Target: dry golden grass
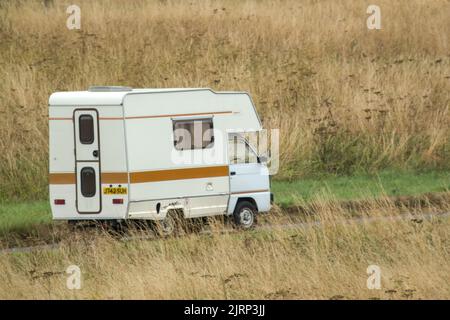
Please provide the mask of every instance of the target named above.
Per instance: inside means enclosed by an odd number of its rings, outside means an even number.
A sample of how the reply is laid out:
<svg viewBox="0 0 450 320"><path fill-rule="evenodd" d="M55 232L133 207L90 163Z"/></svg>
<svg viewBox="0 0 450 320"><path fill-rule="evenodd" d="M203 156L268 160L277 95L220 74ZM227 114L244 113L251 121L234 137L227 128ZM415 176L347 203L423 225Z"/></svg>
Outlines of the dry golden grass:
<svg viewBox="0 0 450 320"><path fill-rule="evenodd" d="M82 11L82 30L72 31L66 29L66 2L60 1L16 1L0 1L0 162L0 200L18 198L44 198L47 190L47 100L52 92L60 90L83 90L92 85L106 84L139 87L210 87L216 90L244 90L251 93L266 127L281 129L281 179L325 172L343 174L362 170L372 172L387 168L410 169L450 169L450 94L449 1L376 0L382 11L382 31L369 31L366 27L366 8L373 1L222 1L77 1ZM364 224L340 224L338 219L349 216L345 209L318 201L315 211L324 228L263 231L233 234L192 235L188 237L123 243L105 235L91 237L71 235L60 249L20 254L0 254L0 298L267 298L383 298L450 298L449 218L418 221L381 221ZM62 272L71 264L79 265L83 273L82 290L72 292L66 288L66 275L51 273ZM366 269L369 264L380 265L382 272L382 290L366 289ZM390 215L397 210L387 201L367 210L370 216Z"/></svg>
<svg viewBox="0 0 450 320"><path fill-rule="evenodd" d="M281 129L281 178L302 176L325 172L344 174L362 170L371 172L388 167L407 169L448 168L450 161L450 128L449 99L450 92L449 1L430 0L376 1L382 12L382 30L369 31L366 26L368 1L303 1L110 1L77 1L81 8L81 31L66 29L66 1L46 1L47 7L40 1L6 1L0 5L0 149L0 192L3 198L43 198L47 188L47 103L50 93L59 90L84 90L90 85L106 84L139 87L211 87L217 90L246 90L252 94L266 127Z"/></svg>
<svg viewBox="0 0 450 320"><path fill-rule="evenodd" d="M337 205L329 205L317 200L317 214L306 221L312 223L304 228L263 230L221 234L213 225L213 234L193 234L177 238L150 240L136 240L123 242L105 234L90 235L77 233L68 235L61 248L27 253L0 253L0 299L12 298L27 299L91 298L98 299L209 299L392 299L450 299L450 293L450 233L449 217L409 220L377 220L362 223L357 221L343 224L341 219L348 218L348 212ZM376 219L387 216L399 217L399 209L387 200L368 205L364 216ZM70 265L78 265L82 273L82 289L69 291L66 286L67 276L64 271ZM369 290L366 285L367 277L366 268L373 263L381 268L381 290ZM285 220L286 216L281 213L272 217L274 223ZM318 220L322 225L314 225Z"/></svg>

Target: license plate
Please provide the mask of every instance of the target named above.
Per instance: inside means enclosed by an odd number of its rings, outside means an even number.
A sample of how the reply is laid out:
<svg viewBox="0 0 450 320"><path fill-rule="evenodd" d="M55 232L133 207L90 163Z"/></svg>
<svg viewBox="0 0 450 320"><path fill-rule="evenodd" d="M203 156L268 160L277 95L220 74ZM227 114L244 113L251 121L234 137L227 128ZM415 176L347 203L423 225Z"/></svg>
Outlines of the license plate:
<svg viewBox="0 0 450 320"><path fill-rule="evenodd" d="M104 187L103 190L103 194L109 195L107 194L114 195L119 195L127 194L127 188L123 187Z"/></svg>

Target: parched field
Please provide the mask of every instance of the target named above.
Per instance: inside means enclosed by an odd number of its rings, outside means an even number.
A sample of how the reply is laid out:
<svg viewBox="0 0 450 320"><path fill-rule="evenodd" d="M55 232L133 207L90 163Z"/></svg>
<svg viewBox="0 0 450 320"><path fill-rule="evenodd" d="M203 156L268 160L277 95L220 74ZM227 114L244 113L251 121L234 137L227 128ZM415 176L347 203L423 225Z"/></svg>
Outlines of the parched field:
<svg viewBox="0 0 450 320"><path fill-rule="evenodd" d="M126 85L134 87L210 87L216 90L244 90L251 93L265 127L280 129L280 171L275 179L293 179L328 174L349 175L357 173L375 173L385 169L404 170L441 170L450 168L450 51L448 33L450 26L448 1L432 0L376 1L382 13L382 30L368 30L366 25L368 1L293 1L143 1L76 1L81 9L81 30L67 30L67 2L61 1L1 1L0 9L0 151L0 199L44 199L47 193L48 137L47 105L49 94L59 90L85 90L91 85Z"/></svg>
<svg viewBox="0 0 450 320"><path fill-rule="evenodd" d="M417 201L421 199L428 199L432 194L443 195L444 199L450 199L450 171L440 171L423 173L403 172L390 172L386 171L375 175L360 175L348 177L328 177L303 179L291 181L282 181L276 180L272 182L271 189L274 194L276 206L287 210L294 210L299 207L312 207L315 202L320 201L328 203L333 202L345 202L356 203L360 201L370 201L389 198L393 201L398 200L403 204L409 201ZM10 238L14 235L28 236L44 230L52 224L49 200L39 200L37 201L29 201L0 203L0 245L3 239ZM425 201L434 201L430 199Z"/></svg>
<svg viewBox="0 0 450 320"><path fill-rule="evenodd" d="M260 1L252 0L161 1L77 0L81 10L81 30L67 30L67 2L60 0L0 1L0 220L0 249L13 245L58 243L58 246L20 252L0 251L0 298L43 299L47 298L262 299L450 299L450 221L447 215L425 216L450 211L450 41L450 2L439 0L377 0L382 20L382 30L367 30L367 8L373 1L291 0ZM65 224L52 223L47 199L48 145L47 101L53 91L84 90L91 85L125 85L135 87L210 87L215 90L246 90L252 95L265 127L280 129L280 172L271 180L276 199L275 210L260 220L262 228L247 232L228 232L219 221L207 226L210 232L161 239L125 241L100 229L87 232L69 231ZM82 289L68 290L66 269L70 264L81 267ZM368 265L377 265L381 271L381 289L367 289ZM359 220L342 221L357 216Z"/></svg>
<svg viewBox="0 0 450 320"><path fill-rule="evenodd" d="M101 227L71 230L63 223L48 224L50 216L45 202L20 206L10 205L8 214L23 212L36 216L34 223L22 225L22 229L2 233L0 253L0 299L237 299L450 299L449 267L450 251L450 195L448 191L435 194L421 194L420 200L412 200L408 205L383 195L351 202L352 206L341 198L330 193L319 193L303 202L297 203L298 207L276 208L270 213L260 216L257 229L249 231L236 230L218 220L212 220L204 226L201 233L188 233L177 237L155 238L150 230L129 230L123 234L111 233ZM69 266L79 266L81 274L81 290L69 290L67 284L69 274L65 273ZM367 284L369 266L378 266L381 272L381 288L369 289ZM16 250L3 250L11 245L30 248ZM274 189L282 189L287 187L279 184ZM335 189L344 194L345 190Z"/></svg>
<svg viewBox="0 0 450 320"><path fill-rule="evenodd" d="M305 227L283 229L274 227L281 220L285 221L283 214L272 215L270 223L273 228L244 232L222 233L223 225L212 225L212 234L193 234L167 239L137 240L123 241L100 231L92 234L84 233L68 233L59 247L19 253L0 253L0 298L53 299L91 298L98 299L348 299L450 299L450 293L450 249L450 216L426 218L419 216L408 219L394 219L400 216L400 211L388 201L368 205L361 215L376 220L341 222L349 216L346 210L336 205L331 206L322 204L314 216L307 219ZM79 266L81 273L81 290L69 290L66 285L68 277L65 270L72 265ZM372 290L367 287L367 268L371 265L377 265L381 271L381 288Z"/></svg>

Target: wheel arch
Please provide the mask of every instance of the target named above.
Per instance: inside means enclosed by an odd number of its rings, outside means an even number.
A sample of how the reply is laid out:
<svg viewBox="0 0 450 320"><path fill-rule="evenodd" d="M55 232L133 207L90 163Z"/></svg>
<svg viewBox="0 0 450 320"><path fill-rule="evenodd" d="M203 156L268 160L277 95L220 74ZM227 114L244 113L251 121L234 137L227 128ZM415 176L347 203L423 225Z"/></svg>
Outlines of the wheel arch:
<svg viewBox="0 0 450 320"><path fill-rule="evenodd" d="M245 201L252 203L255 207L258 212L258 206L256 200L252 197L238 197L236 202L235 207L236 208L239 203ZM234 212L234 209L233 210Z"/></svg>
<svg viewBox="0 0 450 320"><path fill-rule="evenodd" d="M166 209L166 216L171 215L172 215L177 218L183 219L187 219L187 214L185 208L186 207L170 207Z"/></svg>

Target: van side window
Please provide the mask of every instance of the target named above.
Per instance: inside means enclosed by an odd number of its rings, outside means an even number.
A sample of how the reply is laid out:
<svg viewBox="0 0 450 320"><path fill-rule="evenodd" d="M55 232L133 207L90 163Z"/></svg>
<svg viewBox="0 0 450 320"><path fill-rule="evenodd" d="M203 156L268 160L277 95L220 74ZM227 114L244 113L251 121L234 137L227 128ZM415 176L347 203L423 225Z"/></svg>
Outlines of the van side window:
<svg viewBox="0 0 450 320"><path fill-rule="evenodd" d="M79 118L79 139L82 144L92 144L94 141L94 123L92 115L88 115L84 114L86 115L81 115Z"/></svg>
<svg viewBox="0 0 450 320"><path fill-rule="evenodd" d="M230 164L256 163L258 162L258 158L254 151L250 148L246 141L242 139L235 136L230 136L228 143L228 150L229 160Z"/></svg>
<svg viewBox="0 0 450 320"><path fill-rule="evenodd" d="M180 150L186 150L201 149L212 148L214 144L213 121L211 117L206 119L180 120L173 120L174 145L175 149Z"/></svg>
<svg viewBox="0 0 450 320"><path fill-rule="evenodd" d="M84 197L93 197L96 193L96 177L94 168L90 167L85 167L81 170L80 174L81 178L81 192Z"/></svg>

